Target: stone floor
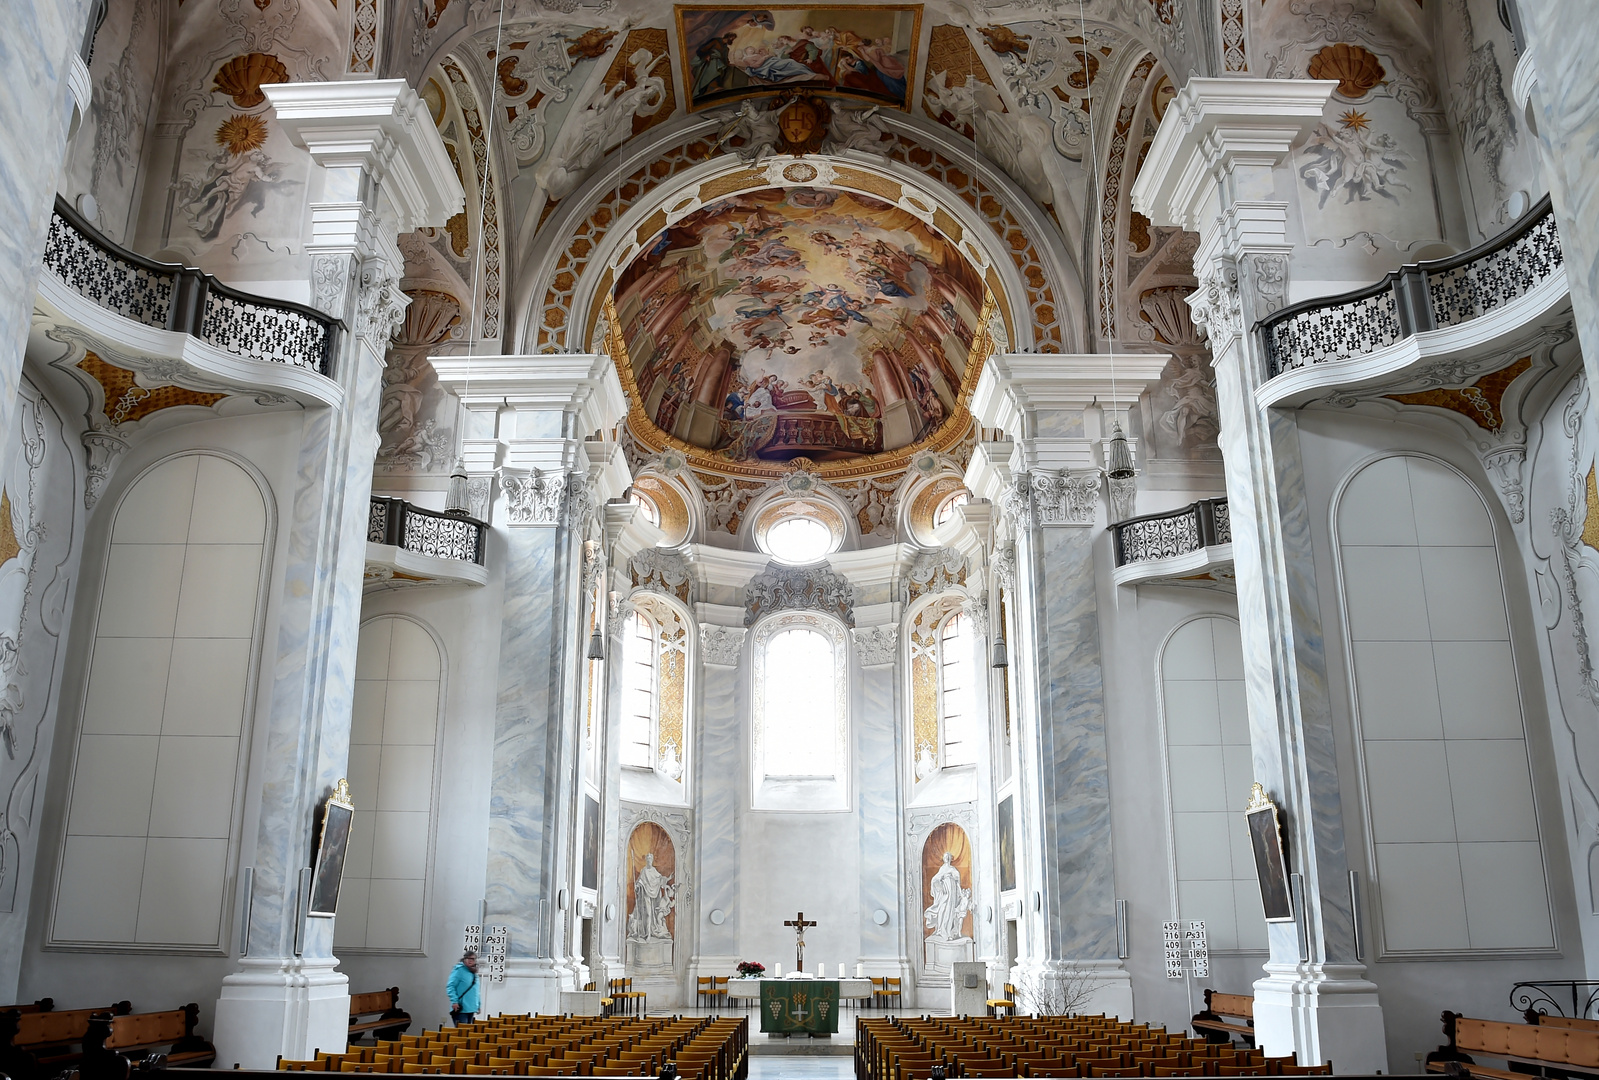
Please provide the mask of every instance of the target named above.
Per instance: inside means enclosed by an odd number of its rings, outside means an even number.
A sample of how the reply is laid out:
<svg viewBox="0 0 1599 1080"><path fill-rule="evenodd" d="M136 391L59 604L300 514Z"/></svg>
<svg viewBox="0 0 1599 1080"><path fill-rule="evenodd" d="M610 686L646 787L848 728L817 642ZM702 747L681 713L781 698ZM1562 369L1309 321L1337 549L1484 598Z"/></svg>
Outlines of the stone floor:
<svg viewBox="0 0 1599 1080"><path fill-rule="evenodd" d="M854 1074L853 1059L849 1056L759 1056L751 1055L749 1080L775 1080L791 1078L798 1080L834 1080L852 1080Z"/></svg>

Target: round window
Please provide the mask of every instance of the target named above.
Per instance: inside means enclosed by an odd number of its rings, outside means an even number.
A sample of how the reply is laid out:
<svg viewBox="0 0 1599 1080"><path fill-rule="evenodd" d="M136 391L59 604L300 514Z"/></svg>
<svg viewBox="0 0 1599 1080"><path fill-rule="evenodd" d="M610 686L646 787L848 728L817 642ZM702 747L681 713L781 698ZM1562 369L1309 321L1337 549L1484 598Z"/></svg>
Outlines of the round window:
<svg viewBox="0 0 1599 1080"><path fill-rule="evenodd" d="M782 519L770 526L765 535L765 544L769 552L776 558L788 563L808 563L817 561L829 553L833 545L832 531L823 523L813 518L796 516Z"/></svg>

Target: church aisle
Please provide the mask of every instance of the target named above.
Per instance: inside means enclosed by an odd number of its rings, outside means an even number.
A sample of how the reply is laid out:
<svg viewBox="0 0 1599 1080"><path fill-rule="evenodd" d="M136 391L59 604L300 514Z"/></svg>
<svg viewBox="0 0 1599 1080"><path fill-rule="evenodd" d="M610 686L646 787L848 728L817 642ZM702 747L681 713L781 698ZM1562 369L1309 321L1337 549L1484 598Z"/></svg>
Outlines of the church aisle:
<svg viewBox="0 0 1599 1080"><path fill-rule="evenodd" d="M806 1080L832 1080L836 1078L844 1080L853 1076L853 1058L845 1056L827 1057L764 1057L751 1055L749 1080L789 1080L794 1077Z"/></svg>

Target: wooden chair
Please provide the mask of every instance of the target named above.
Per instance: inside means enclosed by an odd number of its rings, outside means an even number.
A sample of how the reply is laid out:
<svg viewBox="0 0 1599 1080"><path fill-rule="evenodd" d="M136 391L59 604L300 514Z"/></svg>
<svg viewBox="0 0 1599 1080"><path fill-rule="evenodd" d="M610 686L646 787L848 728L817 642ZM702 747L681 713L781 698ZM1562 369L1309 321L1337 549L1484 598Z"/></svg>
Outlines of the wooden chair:
<svg viewBox="0 0 1599 1080"><path fill-rule="evenodd" d="M1014 1000L1015 996L1015 988L1013 984L1005 983L1003 995L997 998L987 999L986 1004L987 1016L999 1017L999 1009L1008 1009L1010 1016L1014 1017L1016 1008Z"/></svg>
<svg viewBox="0 0 1599 1080"><path fill-rule="evenodd" d="M696 976L696 1008L700 1005L701 1001L709 997L714 989L714 976Z"/></svg>
<svg viewBox="0 0 1599 1080"><path fill-rule="evenodd" d="M885 977L883 981L883 988L879 993L883 1000L885 1009L890 1008L892 1003L897 1003L902 999L901 978L897 977Z"/></svg>
<svg viewBox="0 0 1599 1080"><path fill-rule="evenodd" d="M711 994L713 1001L718 1001L722 1003L718 1008L724 1007L729 999L729 986L730 976L714 976Z"/></svg>

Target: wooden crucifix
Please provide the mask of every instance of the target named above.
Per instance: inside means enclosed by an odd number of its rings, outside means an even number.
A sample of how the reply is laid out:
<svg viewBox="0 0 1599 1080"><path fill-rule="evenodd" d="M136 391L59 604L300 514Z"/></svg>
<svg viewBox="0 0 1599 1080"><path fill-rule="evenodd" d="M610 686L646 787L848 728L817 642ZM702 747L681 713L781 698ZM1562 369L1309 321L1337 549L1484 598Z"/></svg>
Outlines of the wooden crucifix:
<svg viewBox="0 0 1599 1080"><path fill-rule="evenodd" d="M803 955L805 944L804 936L805 928L817 926L817 922L813 920L809 921L804 918L803 911L799 911L795 920L785 920L783 926L795 928L797 937L796 944L796 971L803 972Z"/></svg>

